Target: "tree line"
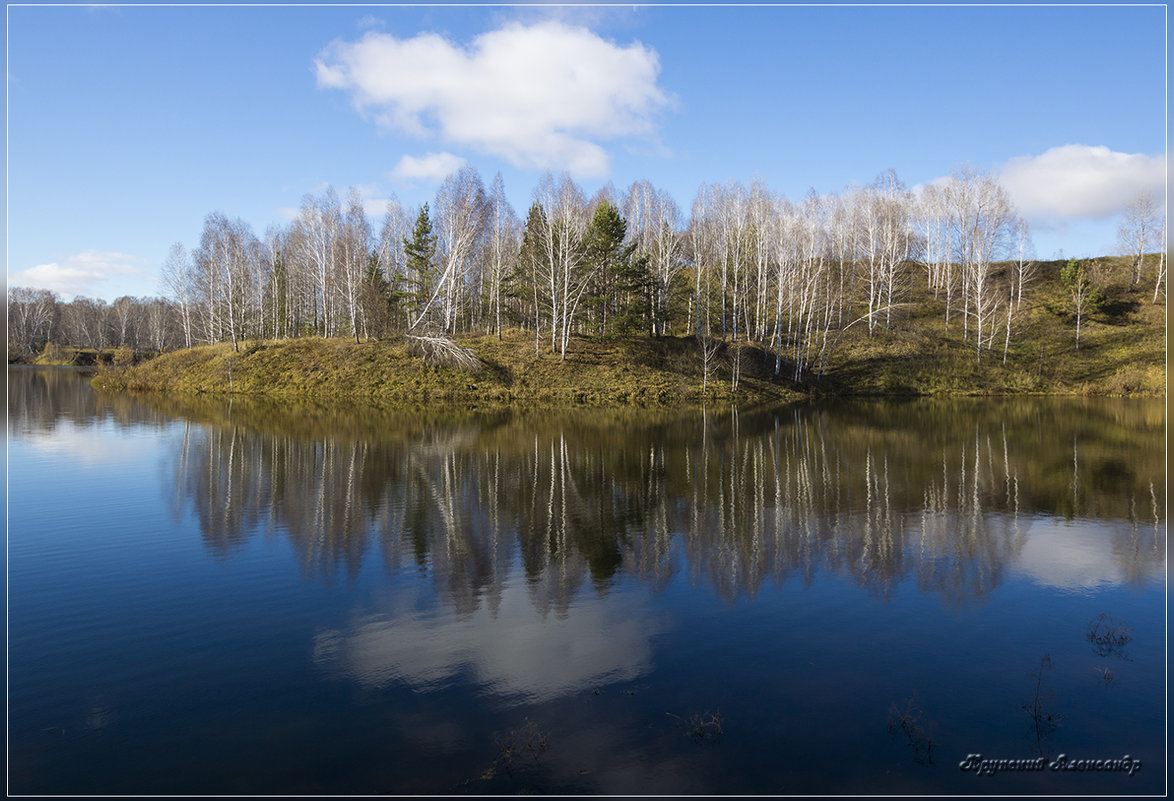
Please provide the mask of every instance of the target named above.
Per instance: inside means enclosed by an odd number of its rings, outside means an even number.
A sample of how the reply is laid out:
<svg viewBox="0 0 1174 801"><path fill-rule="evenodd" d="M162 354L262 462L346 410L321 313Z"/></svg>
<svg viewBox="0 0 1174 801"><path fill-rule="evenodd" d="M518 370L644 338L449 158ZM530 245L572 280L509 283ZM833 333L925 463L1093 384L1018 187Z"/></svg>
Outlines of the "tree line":
<svg viewBox="0 0 1174 801"><path fill-rule="evenodd" d="M609 184L590 198L569 175L544 174L523 221L508 201L500 173L487 187L471 165L448 175L431 202L411 210L392 198L377 231L371 227L357 188L340 198L333 188L305 196L292 222L257 235L245 221L216 212L206 216L198 245L173 244L160 272L166 298L60 301L52 292L16 288L9 290L9 348L32 353L50 342L85 347L160 350L219 342L316 336L363 340L523 329L533 334L535 347L565 355L572 335L693 335L703 340L758 342L794 379L823 371L840 336L857 325L871 334L895 325L918 291L942 300L943 326L958 330L980 361L1006 352L1035 270L1029 228L993 175L965 169L914 194L889 170L867 186L791 201L760 182L701 185L687 217L667 192L642 179L620 194ZM1134 282L1140 279L1145 250L1155 245L1156 209L1151 198L1123 219L1121 241L1136 250ZM1165 277L1163 256L1156 287Z"/></svg>

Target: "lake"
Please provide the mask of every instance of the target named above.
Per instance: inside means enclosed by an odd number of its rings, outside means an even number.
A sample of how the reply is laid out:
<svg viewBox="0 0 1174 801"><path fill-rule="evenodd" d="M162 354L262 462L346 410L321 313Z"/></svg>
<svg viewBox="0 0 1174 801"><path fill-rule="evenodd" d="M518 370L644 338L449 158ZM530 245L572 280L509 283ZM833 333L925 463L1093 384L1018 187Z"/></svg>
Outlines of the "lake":
<svg viewBox="0 0 1174 801"><path fill-rule="evenodd" d="M432 409L403 411L96 393L74 369L8 368L8 790L15 794L720 793L1160 794L1166 790L1166 496L1164 400L1038 398L835 402L756 410L496 412Z"/></svg>

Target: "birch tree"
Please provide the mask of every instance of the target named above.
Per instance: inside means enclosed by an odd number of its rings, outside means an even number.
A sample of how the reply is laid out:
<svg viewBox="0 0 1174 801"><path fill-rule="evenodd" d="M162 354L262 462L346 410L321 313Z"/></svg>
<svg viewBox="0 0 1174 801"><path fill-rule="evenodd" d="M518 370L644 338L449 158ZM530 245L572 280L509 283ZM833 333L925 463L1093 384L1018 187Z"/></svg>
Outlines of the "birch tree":
<svg viewBox="0 0 1174 801"><path fill-rule="evenodd" d="M56 294L48 290L19 287L10 287L7 296L7 332L9 345L22 355L31 355L40 351L53 337L58 315L58 300Z"/></svg>
<svg viewBox="0 0 1174 801"><path fill-rule="evenodd" d="M310 291L308 311L315 330L323 337L333 336L337 329L337 299L336 278L339 271L337 263L341 251L337 246L342 221L338 198L331 186L321 198L308 194L304 197L300 211L294 223L299 249L296 255L298 271L310 278L307 284Z"/></svg>
<svg viewBox="0 0 1174 801"><path fill-rule="evenodd" d="M748 228L746 191L740 182L734 181L725 186L718 187L715 193L717 220L721 253L721 293L722 340L726 340L728 334L732 340L737 340L740 290ZM729 300L729 314L727 326L727 296Z"/></svg>
<svg viewBox="0 0 1174 801"><path fill-rule="evenodd" d="M964 321L964 339L969 339L971 326L975 331L974 342L977 360L981 362L983 346L988 344L985 337L994 335L993 325L999 298L992 285L992 264L1008 255L1008 245L1013 239L1017 218L1007 192L991 175L964 169L950 178L945 191L945 205L948 216L953 258L961 270L962 285L961 298Z"/></svg>
<svg viewBox="0 0 1174 801"><path fill-rule="evenodd" d="M713 266L717 261L717 236L714 215L715 207L714 188L704 182L699 188L692 205L687 234L687 253L693 269L694 290L692 308L694 336L700 339L704 335L709 335L709 281Z"/></svg>
<svg viewBox="0 0 1174 801"><path fill-rule="evenodd" d="M545 212L544 218L545 230L543 243L545 251L542 267L551 305L552 335L552 349L560 353L562 360L566 359L566 348L573 329L577 310L592 276L592 269L584 248L584 235L588 224L586 200L582 191L565 171L557 180L549 171L542 178L536 191L536 199Z"/></svg>
<svg viewBox="0 0 1174 801"><path fill-rule="evenodd" d="M1067 290L1072 301L1072 306L1075 319L1075 348L1079 351L1082 321L1092 307L1096 304L1098 297L1097 291L1093 281L1091 269L1085 262L1077 260L1069 260L1061 272L1061 282Z"/></svg>
<svg viewBox="0 0 1174 801"><path fill-rule="evenodd" d="M191 275L188 252L181 243L177 242L171 246L161 269L161 280L169 295L178 307L184 340L184 346L189 349L192 347L190 297L191 292L190 281Z"/></svg>
<svg viewBox="0 0 1174 801"><path fill-rule="evenodd" d="M1133 197L1127 205L1118 226L1118 241L1121 248L1131 259L1131 286L1136 286L1141 279L1146 253L1152 249L1158 249L1159 245L1164 249L1164 242L1159 243L1158 236L1161 225L1162 215L1158 204L1151 192L1143 191Z"/></svg>
<svg viewBox="0 0 1174 801"><path fill-rule="evenodd" d="M1159 236L1159 260L1152 303L1158 305L1159 296L1165 294L1164 284L1166 276L1167 264L1166 260L1167 248L1167 221L1165 216L1163 216Z"/></svg>
<svg viewBox="0 0 1174 801"><path fill-rule="evenodd" d="M369 246L371 235L359 192L356 188L351 188L348 193L345 215L339 231L338 246L341 250L338 261L341 269L342 287L353 340L357 344L360 340L360 328L364 326L362 315L362 302L363 287L370 251Z"/></svg>
<svg viewBox="0 0 1174 801"><path fill-rule="evenodd" d="M411 328L415 328L424 317L432 304L440 298L442 327L445 332L451 333L455 330L459 304L468 293L468 275L484 225L483 217L486 203L484 188L475 169L467 165L446 178L437 193L435 211L437 230L437 255L440 276L432 295Z"/></svg>
<svg viewBox="0 0 1174 801"><path fill-rule="evenodd" d="M654 335L663 335L666 329L669 297L672 282L684 266L680 208L666 191L658 190L647 181L637 181L632 184L625 196L623 210L629 242L635 246L635 252L646 257L654 280L651 315Z"/></svg>

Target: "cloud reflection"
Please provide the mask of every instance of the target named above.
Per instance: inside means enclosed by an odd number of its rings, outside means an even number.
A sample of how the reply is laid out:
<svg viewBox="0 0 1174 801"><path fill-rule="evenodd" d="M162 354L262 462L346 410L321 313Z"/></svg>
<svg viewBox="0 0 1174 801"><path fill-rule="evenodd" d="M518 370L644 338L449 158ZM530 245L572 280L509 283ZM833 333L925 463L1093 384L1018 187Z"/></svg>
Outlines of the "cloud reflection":
<svg viewBox="0 0 1174 801"><path fill-rule="evenodd" d="M1145 551L1152 551L1159 542L1152 535L1152 527L1124 534L1120 528L1091 520L1066 521L1054 518L1038 518L1029 525L1029 534L1012 571L1044 586L1071 591L1089 591L1125 584L1135 584L1160 578L1164 572L1163 559Z"/></svg>
<svg viewBox="0 0 1174 801"><path fill-rule="evenodd" d="M314 659L319 665L371 688L401 681L425 692L466 671L491 693L529 702L544 701L602 684L633 680L652 670L651 638L661 629L639 593L616 592L580 599L569 614L543 614L535 609L527 587L515 582L503 589L500 604L494 611L483 607L470 614L455 615L442 608L418 611L401 602L388 612L357 617L347 629L322 631L314 640Z"/></svg>

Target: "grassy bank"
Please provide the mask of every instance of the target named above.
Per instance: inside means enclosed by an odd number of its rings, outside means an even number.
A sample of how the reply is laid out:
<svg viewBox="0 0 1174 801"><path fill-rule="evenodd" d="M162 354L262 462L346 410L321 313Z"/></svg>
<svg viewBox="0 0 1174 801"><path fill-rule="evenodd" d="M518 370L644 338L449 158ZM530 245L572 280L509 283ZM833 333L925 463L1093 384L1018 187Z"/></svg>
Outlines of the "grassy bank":
<svg viewBox="0 0 1174 801"><path fill-rule="evenodd" d="M816 383L819 392L837 395L984 395L1035 394L1133 396L1164 396L1166 391L1166 306L1152 304L1152 286L1128 287L1128 262L1122 258L1098 259L1098 302L1084 317L1077 349L1072 301L1059 277L1064 261L1041 262L1015 317L1004 364L1004 320L1000 320L993 352L984 352L980 363L973 345L963 340L962 320L956 315L946 328L943 302L926 297L923 286L910 294L924 299L903 306L889 331L878 329L871 338L862 330L842 342L825 377Z"/></svg>
<svg viewBox="0 0 1174 801"><path fill-rule="evenodd" d="M499 339L495 336L459 337L458 344L475 354L481 365L476 369L429 365L404 341L360 343L336 339L307 338L277 342L248 342L236 353L226 344L173 352L126 369L107 369L94 379L98 388L200 393L257 395L278 398L341 398L385 404L442 402L487 405L549 404L666 406L706 401L781 402L800 397L799 393L773 378L764 354L747 346L737 393L731 392L728 368L715 367L702 394L703 373L693 338L635 338L605 343L575 338L565 361L542 346L536 354L533 334L516 330Z"/></svg>
<svg viewBox="0 0 1174 801"><path fill-rule="evenodd" d="M550 350L546 339L536 354L533 332L513 331L503 337L463 336L456 341L477 357L478 369L428 365L405 340L363 343L315 338L244 343L238 353L226 344L173 352L133 366L107 368L94 381L100 388L348 400L388 404L444 402L471 405L567 404L668 406L701 402L775 403L805 396L882 395L1008 395L1029 394L1165 396L1166 306L1151 304L1151 288L1126 286L1127 267L1108 259L1102 263L1101 302L1083 320L1080 345L1077 349L1071 303L1059 279L1062 262L1043 262L1016 318L1004 360L1002 327L995 339L996 349L977 358L957 316L946 327L943 303L916 286L908 294L916 299L897 308L890 326L869 333L863 324L849 329L835 347L824 376L806 376L799 384L773 375L774 358L755 346L723 346L712 361L704 394L701 350L693 337L634 337L604 342L582 337L572 339L565 362ZM734 363L741 364L737 392L730 388Z"/></svg>
<svg viewBox="0 0 1174 801"><path fill-rule="evenodd" d="M93 348L81 348L53 343L48 343L40 354L16 354L9 348L8 364L28 364L42 366L72 366L76 367L107 366L125 367L155 356L159 352L137 353L128 348L113 348L100 351Z"/></svg>

